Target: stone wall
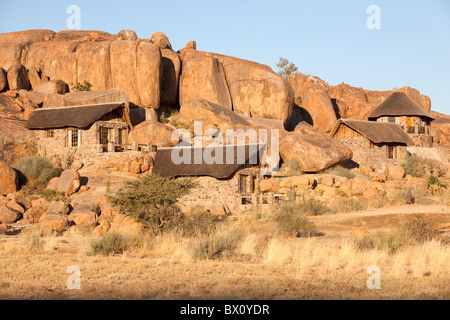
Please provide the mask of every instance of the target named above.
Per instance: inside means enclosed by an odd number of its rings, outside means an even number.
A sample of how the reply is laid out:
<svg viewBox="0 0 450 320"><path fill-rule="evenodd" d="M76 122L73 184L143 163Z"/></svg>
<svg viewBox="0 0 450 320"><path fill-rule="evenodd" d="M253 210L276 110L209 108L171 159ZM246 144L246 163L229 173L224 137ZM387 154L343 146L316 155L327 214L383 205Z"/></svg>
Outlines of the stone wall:
<svg viewBox="0 0 450 320"><path fill-rule="evenodd" d="M49 137L49 129L45 130L36 130L36 137L38 149L40 154L44 154L49 158L54 157L58 157L63 161L73 161L78 160L87 163L92 163L98 160L105 160L123 156L123 153L115 146L119 141L119 129L124 130L124 139L123 144L127 146L128 140L128 126L126 123L114 121L99 121L86 128L79 130L80 135L80 142L77 147L68 147L68 130L78 130L77 128L71 128L51 129L52 135ZM112 142L106 145L100 145L100 137L99 133L100 127L104 127L110 129L110 137L107 138Z"/></svg>
<svg viewBox="0 0 450 320"><path fill-rule="evenodd" d="M388 159L388 145L384 144L375 144L371 143L371 141L364 137L353 137L349 138L339 138L338 140L347 146L352 150L353 154L352 160L358 164L370 165L372 167L379 170L384 171L387 163L396 164L400 164L407 157L407 153L406 146L400 145L396 145L395 148L396 158L392 159Z"/></svg>
<svg viewBox="0 0 450 320"><path fill-rule="evenodd" d="M404 131L408 134L415 143L415 146L420 147L433 147L433 139L431 135L431 128L429 119L418 117L410 117L411 121L408 126L407 116L402 116L400 117L395 117L395 123L401 126ZM381 117L377 119L377 122L388 122L388 117Z"/></svg>
<svg viewBox="0 0 450 320"><path fill-rule="evenodd" d="M224 208L226 212L235 212L251 208L256 204L259 193L259 184L261 177L257 169L246 168L238 171L231 177L227 179L218 179L207 176L194 178L199 185L188 194L182 197L178 200L178 204L182 212L189 213L191 209L198 207L209 209L218 213ZM247 182L254 176L256 185L253 191L247 189L248 192L242 192L240 178L242 176L248 177Z"/></svg>

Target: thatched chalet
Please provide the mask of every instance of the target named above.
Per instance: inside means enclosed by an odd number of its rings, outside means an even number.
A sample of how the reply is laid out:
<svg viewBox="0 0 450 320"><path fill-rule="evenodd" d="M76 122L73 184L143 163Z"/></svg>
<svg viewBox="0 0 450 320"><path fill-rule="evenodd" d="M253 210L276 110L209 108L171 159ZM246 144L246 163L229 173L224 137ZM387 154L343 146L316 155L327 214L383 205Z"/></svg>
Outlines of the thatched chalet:
<svg viewBox="0 0 450 320"><path fill-rule="evenodd" d="M238 210L268 202L262 199L259 186L260 182L264 177L261 167L260 153L265 146L257 144L249 144L245 145L231 145L192 147L158 148L156 154L152 173L164 177L182 177L186 176L195 177L198 185L190 194L179 199L183 210L189 211L198 207L213 210L217 213Z"/></svg>
<svg viewBox="0 0 450 320"><path fill-rule="evenodd" d="M126 150L128 139L128 133L131 126L128 109L123 102L109 103L36 109L31 115L26 125L28 129L35 131L38 145L39 151L49 157L56 156L63 158L69 157L73 160L81 160L92 161L100 157L101 159L103 154L121 152Z"/></svg>
<svg viewBox="0 0 450 320"><path fill-rule="evenodd" d="M424 147L432 147L433 141L431 134L431 123L434 119L432 115L419 105L407 95L402 92L394 92L371 113L368 117L370 121L373 121L398 124L414 141L415 146Z"/></svg>
<svg viewBox="0 0 450 320"><path fill-rule="evenodd" d="M382 168L388 162L399 162L407 157L407 146L413 146L414 142L404 131L398 124L386 122L378 122L361 120L345 119L339 119L330 134L333 137L339 140L353 151L353 161L359 164L368 164L377 168Z"/></svg>

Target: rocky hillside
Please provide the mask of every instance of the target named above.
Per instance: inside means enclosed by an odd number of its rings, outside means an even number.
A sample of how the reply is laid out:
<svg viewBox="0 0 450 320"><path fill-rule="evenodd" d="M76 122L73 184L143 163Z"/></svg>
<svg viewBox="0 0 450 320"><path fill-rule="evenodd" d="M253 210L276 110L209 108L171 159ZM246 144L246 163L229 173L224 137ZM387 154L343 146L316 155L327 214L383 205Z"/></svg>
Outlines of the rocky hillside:
<svg viewBox="0 0 450 320"><path fill-rule="evenodd" d="M330 86L329 84L318 77L298 73L290 76L288 81L294 91L295 97L295 103L293 111L293 119L290 119L294 125L299 121L307 121L317 129L323 132L328 132L333 128L338 118L350 118L354 119L367 120L369 114L388 97L395 91L404 92L427 111L431 111L436 121L432 122L433 130L433 135L436 142L448 144L450 135L450 116L440 114L431 110L431 100L428 96L421 94L419 90L407 86L397 89L382 91L367 90L359 87L353 87L348 84L343 83L335 86Z"/></svg>
<svg viewBox="0 0 450 320"><path fill-rule="evenodd" d="M94 103L120 100L129 104L133 123L138 124L146 119L150 120L132 129L131 138L146 140L149 135L160 138L163 145L170 145L169 136L175 127L180 125L191 130L193 121L202 120L207 127L223 130L227 128L272 128L273 124L256 123L247 119L265 118L273 120L281 131L280 155L282 159L296 158L306 172L316 172L351 158L351 151L343 145L326 135L340 117L363 119L379 104L390 95L392 91L372 91L352 87L346 84L331 86L317 77L309 76L300 73L291 75L287 81L267 66L254 62L215 53L196 51L196 41L191 41L182 50L174 51L168 38L161 32L154 32L149 39L138 39L136 33L130 30L124 30L115 35L99 31L64 31L56 33L50 30L30 30L18 32L0 34L0 125L0 144L4 150L0 159L9 164L23 156L37 153L32 133L24 128L24 123L36 108ZM434 132L436 141L448 143L449 129L447 116L437 116ZM415 89L405 87L398 90L406 93L426 109L430 110L432 100ZM157 122L161 115L169 110L176 110L179 114L166 125ZM77 92L84 86L89 86L90 92ZM311 151L316 157L310 157Z"/></svg>

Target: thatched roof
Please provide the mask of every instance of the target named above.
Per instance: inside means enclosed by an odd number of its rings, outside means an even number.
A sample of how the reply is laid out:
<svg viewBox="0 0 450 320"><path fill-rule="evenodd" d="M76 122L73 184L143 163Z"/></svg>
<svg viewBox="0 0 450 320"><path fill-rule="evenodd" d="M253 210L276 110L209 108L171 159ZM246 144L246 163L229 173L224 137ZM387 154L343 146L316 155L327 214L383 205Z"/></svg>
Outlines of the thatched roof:
<svg viewBox="0 0 450 320"><path fill-rule="evenodd" d="M117 109L118 109L125 121L131 127L128 111L123 102L113 102L111 103L104 103L66 107L48 108L36 109L31 115L26 126L29 129L52 129L68 127L85 128L101 118L105 115Z"/></svg>
<svg viewBox="0 0 450 320"><path fill-rule="evenodd" d="M362 135L374 143L378 144L383 143L399 143L409 145L414 145L414 143L410 137L406 134L400 126L394 123L380 122L360 120L348 119L344 119L340 118L333 129L330 134L331 136L335 135L341 125L344 124Z"/></svg>
<svg viewBox="0 0 450 320"><path fill-rule="evenodd" d="M255 144L249 144L245 145L224 145L220 146L190 147L158 148L152 173L163 177L194 176L210 176L219 179L223 179L231 177L236 171L245 166L257 165L259 161L258 151L265 147L265 145ZM222 152L221 156L216 158L222 159L221 164L213 163L206 163L204 155L210 155L215 156L217 152ZM190 159L189 163L174 163L172 153L174 152L175 157L181 157L185 154L187 159ZM197 164L194 157L199 157L200 153L202 155ZM227 162L227 152L231 155Z"/></svg>
<svg viewBox="0 0 450 320"><path fill-rule="evenodd" d="M430 119L434 120L434 117L418 104L413 100L406 94L402 92L394 92L383 102L368 116L369 120L378 118L384 116L413 116L426 117Z"/></svg>

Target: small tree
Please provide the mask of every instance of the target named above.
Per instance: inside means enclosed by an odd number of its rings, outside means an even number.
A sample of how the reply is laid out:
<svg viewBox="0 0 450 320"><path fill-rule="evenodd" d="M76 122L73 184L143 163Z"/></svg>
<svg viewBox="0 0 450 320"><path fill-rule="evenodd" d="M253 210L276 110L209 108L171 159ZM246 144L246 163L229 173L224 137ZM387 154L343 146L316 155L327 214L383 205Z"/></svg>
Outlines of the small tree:
<svg viewBox="0 0 450 320"><path fill-rule="evenodd" d="M280 56L278 64L277 62L276 65L279 69L278 73L286 79L292 74L294 74L298 69L293 62L291 62L288 60L284 58L281 57Z"/></svg>
<svg viewBox="0 0 450 320"><path fill-rule="evenodd" d="M128 215L134 217L151 226L155 233L158 231L153 227L157 227L161 231L165 224L173 219L175 215L174 203L182 196L188 194L195 184L191 178L181 178L177 179L163 178L159 176L150 174L146 174L135 180L127 181L124 190L119 192L116 196L109 196L109 201L114 205L118 206Z"/></svg>

